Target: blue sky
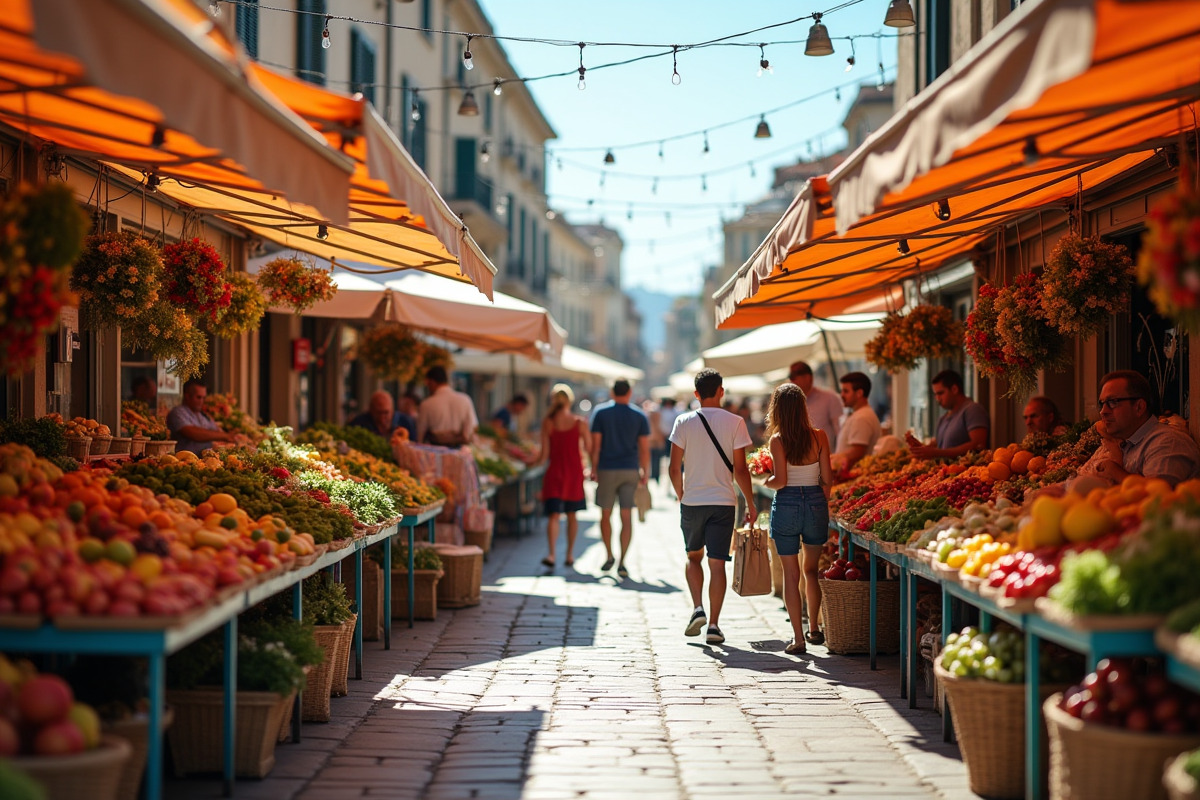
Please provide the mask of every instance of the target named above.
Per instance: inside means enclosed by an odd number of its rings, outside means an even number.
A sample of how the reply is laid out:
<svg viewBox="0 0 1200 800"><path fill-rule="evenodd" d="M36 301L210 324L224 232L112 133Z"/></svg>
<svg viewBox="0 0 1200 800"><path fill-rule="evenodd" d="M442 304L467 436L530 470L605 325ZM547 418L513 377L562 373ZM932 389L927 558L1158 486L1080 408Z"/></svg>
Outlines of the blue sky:
<svg viewBox="0 0 1200 800"><path fill-rule="evenodd" d="M838 125L856 89L845 87L838 102L832 89L856 82L876 83L881 59L890 81L895 71L897 38L858 38L854 43L855 67L846 71L851 44L836 37L898 33L882 25L888 0L864 0L824 16L836 53L819 59L802 55L811 18L733 39L753 46L703 48L678 52L679 85L673 85L671 54L630 65L595 70L601 64L662 51L647 48L585 47L586 90L578 91L576 76L534 81L529 86L558 135L546 168L550 205L576 223L603 221L620 231L626 242L622 275L625 284L681 295L698 291L704 268L721 260L721 220L739 216L743 204L761 198L769 188L773 168L813 153L836 151L845 141ZM616 0L572 3L559 0L480 0L497 34L593 42L631 42L687 45L792 20L836 5L762 0L734 4L712 0ZM502 43L520 76L570 71L579 65L579 48L507 41ZM814 95L813 99L766 115L773 138L753 138L759 115ZM757 77L762 41L773 72ZM617 163L604 168L604 150L611 147ZM693 134L664 143L660 160L658 141ZM703 155L706 128L710 153Z"/></svg>

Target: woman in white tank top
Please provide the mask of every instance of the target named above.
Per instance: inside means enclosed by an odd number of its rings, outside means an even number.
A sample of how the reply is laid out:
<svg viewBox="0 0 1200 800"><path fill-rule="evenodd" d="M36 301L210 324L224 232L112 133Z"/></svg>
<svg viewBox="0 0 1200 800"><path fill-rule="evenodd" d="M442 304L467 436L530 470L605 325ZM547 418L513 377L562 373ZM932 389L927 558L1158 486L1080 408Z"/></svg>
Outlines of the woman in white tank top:
<svg viewBox="0 0 1200 800"><path fill-rule="evenodd" d="M805 641L819 646L824 643L824 635L819 629L821 594L817 576L817 568L821 552L829 536L828 492L832 482L829 441L825 431L811 427L804 393L792 383L784 383L775 390L768 409L767 432L774 471L765 486L776 490L771 513L771 533L784 571L784 601L794 632L794 640L784 651L796 655L806 652ZM803 577L808 608L809 630L805 635L801 621L802 612L799 590L801 571L799 555L803 550Z"/></svg>

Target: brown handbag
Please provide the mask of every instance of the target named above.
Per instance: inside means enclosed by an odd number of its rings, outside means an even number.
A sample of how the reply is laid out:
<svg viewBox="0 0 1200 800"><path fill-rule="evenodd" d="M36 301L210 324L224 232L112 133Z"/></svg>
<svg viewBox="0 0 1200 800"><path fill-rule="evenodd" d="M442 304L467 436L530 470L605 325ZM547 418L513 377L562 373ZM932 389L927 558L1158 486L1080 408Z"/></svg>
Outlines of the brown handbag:
<svg viewBox="0 0 1200 800"><path fill-rule="evenodd" d="M735 533L733 580L733 589L739 596L753 596L771 594L773 590L768 535L766 530L751 527L738 529Z"/></svg>

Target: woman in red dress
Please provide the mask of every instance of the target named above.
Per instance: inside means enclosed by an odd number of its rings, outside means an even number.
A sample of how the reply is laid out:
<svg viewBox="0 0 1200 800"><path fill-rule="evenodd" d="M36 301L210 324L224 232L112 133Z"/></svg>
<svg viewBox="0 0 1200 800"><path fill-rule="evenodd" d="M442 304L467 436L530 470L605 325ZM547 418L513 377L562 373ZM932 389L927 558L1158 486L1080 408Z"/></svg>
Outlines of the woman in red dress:
<svg viewBox="0 0 1200 800"><path fill-rule="evenodd" d="M584 454L588 452L589 433L586 420L571 411L575 397L570 387L561 383L555 385L552 391L552 404L541 426L541 447L540 464L549 462L543 479L542 496L547 523L548 555L541 563L549 568L556 565L556 548L559 532L559 514L565 514L567 519L567 545L565 566L572 566L574 562L573 551L578 529L576 513L586 507L584 491Z"/></svg>

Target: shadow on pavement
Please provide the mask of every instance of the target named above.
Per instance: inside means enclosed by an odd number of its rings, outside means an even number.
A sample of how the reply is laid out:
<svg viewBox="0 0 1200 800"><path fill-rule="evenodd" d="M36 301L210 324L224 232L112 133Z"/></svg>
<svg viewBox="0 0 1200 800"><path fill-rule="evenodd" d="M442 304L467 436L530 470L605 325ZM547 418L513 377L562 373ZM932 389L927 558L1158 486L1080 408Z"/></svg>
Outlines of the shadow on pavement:
<svg viewBox="0 0 1200 800"><path fill-rule="evenodd" d="M699 649L706 655L723 663L727 666L764 672L777 672L806 667L806 662L812 660L810 655L793 657L782 654L782 645L779 654L756 649L744 650L732 646L727 643L712 645L702 642L687 642L688 646Z"/></svg>

